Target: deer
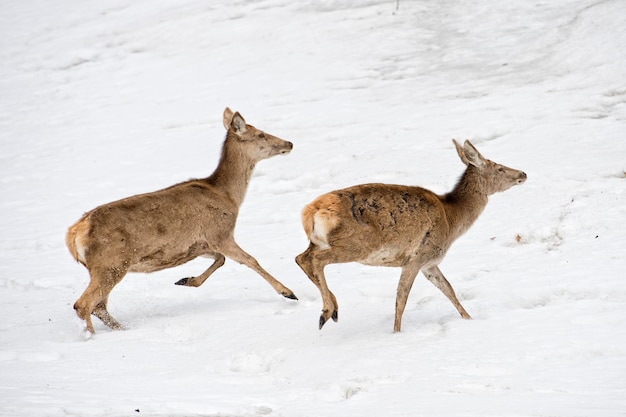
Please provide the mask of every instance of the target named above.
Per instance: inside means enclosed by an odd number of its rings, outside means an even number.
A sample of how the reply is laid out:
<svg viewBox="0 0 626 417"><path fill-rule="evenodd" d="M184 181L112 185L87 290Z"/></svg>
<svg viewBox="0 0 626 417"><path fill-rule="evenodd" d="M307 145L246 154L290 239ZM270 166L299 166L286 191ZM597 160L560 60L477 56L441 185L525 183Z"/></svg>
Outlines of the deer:
<svg viewBox="0 0 626 417"><path fill-rule="evenodd" d="M513 169L484 158L468 139L462 146L453 139L458 155L466 167L452 191L440 196L422 187L375 183L358 185L322 194L302 210L302 223L309 242L308 248L296 257L296 262L309 278L319 289L323 302L323 307L319 322L320 331L328 319L338 322L338 305L335 295L329 290L324 272L324 267L330 264L356 262L366 265L402 268L397 290L393 333L401 332L401 322L409 294L417 274L421 271L452 303L464 319L471 318L459 301L451 285L438 267L453 242L466 232L484 210L490 195L501 192L526 181L527 175L522 171Z"/></svg>
<svg viewBox="0 0 626 417"><path fill-rule="evenodd" d="M240 114L227 107L223 114L223 123L227 131L217 168L208 178L192 179L158 191L133 196L99 206L83 215L67 232L66 244L74 259L86 267L90 276L90 282L74 306L77 315L86 322L86 330L95 334L91 316L97 317L108 327L115 330L124 328L107 310L108 299L112 290L128 272L152 272L181 265L200 256L212 258L214 262L198 276L179 279L175 284L190 287L199 287L219 268L224 265L226 257L249 267L260 275L280 294L289 299L298 300L293 292L262 268L254 257L245 252L235 241L234 234L237 217L257 162L278 155L289 154L294 144L249 125Z"/></svg>

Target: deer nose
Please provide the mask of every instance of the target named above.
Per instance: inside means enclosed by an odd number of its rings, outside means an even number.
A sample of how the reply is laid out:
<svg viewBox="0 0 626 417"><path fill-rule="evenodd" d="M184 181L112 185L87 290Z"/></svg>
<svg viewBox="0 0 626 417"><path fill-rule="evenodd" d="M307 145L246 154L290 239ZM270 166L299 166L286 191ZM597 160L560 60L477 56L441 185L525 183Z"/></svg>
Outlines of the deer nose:
<svg viewBox="0 0 626 417"><path fill-rule="evenodd" d="M527 174L525 172L521 172L518 179L517 180L517 184L521 184L525 182L527 178Z"/></svg>
<svg viewBox="0 0 626 417"><path fill-rule="evenodd" d="M293 143L289 141L285 141L285 149L281 152L284 153L289 153L293 148Z"/></svg>

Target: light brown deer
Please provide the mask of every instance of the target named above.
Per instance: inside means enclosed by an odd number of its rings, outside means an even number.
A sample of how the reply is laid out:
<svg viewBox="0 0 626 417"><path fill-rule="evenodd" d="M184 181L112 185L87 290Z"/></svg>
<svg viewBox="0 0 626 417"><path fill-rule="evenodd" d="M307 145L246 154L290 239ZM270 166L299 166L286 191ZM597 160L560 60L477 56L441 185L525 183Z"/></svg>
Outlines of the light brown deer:
<svg viewBox="0 0 626 417"><path fill-rule="evenodd" d="M398 267L402 269L397 291L394 332L401 331L401 322L408 296L415 278L420 270L454 305L464 319L471 318L458 300L453 289L438 267L452 243L468 230L484 209L491 194L506 190L514 185L523 183L527 177L524 172L506 167L484 158L468 140L463 147L453 140L459 155L467 168L452 191L444 195L438 195L421 187L381 184L364 184L324 194L305 207L302 214L303 225L310 242L306 251L296 257L296 262L319 289L323 300L323 308L319 323L320 330L328 319L338 320L338 305L334 294L329 290L324 273L325 265L337 263L358 262L366 265Z"/></svg>
<svg viewBox="0 0 626 417"><path fill-rule="evenodd" d="M218 166L212 175L205 179L190 180L159 191L134 196L100 206L86 213L67 233L66 242L73 257L87 268L90 274L90 284L74 305L77 315L86 321L88 331L94 333L91 315L96 316L112 329L124 328L108 313L107 304L109 295L114 286L129 272L151 272L180 265L200 256L214 258L212 265L199 276L181 279L175 284L197 287L203 284L212 273L224 264L226 256L249 267L258 273L280 294L291 299L297 299L294 293L262 268L254 258L239 247L234 238L234 231L240 207L242 203L256 163L276 155L289 153L292 149L292 143L266 133L246 123L242 116L226 108L222 117L227 132Z"/></svg>

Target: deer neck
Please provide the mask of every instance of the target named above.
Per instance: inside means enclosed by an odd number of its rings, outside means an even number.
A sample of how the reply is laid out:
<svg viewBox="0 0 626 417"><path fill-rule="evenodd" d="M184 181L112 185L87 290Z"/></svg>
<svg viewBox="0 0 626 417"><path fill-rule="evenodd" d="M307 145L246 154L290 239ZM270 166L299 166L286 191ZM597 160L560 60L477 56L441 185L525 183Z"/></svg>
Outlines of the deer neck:
<svg viewBox="0 0 626 417"><path fill-rule="evenodd" d="M488 201L488 193L482 178L475 166L469 165L466 170L457 183L453 190L444 196L443 201L451 232L453 239L457 238L466 232L483 211Z"/></svg>
<svg viewBox="0 0 626 417"><path fill-rule="evenodd" d="M208 182L224 191L239 206L242 204L257 161L252 159L243 152L236 139L229 136L233 133L229 131L223 146L219 163L213 174L208 178Z"/></svg>

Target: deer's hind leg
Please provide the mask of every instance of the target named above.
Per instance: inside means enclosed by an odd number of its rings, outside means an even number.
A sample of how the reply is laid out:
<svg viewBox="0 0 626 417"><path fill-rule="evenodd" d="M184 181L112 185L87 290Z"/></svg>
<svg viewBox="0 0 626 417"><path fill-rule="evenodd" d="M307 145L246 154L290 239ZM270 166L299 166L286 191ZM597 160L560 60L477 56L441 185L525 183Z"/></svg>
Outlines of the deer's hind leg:
<svg viewBox="0 0 626 417"><path fill-rule="evenodd" d="M335 297L329 289L325 278L324 269L327 265L339 263L358 262L366 258L371 249L364 245L356 247L353 245L342 245L342 241L338 239L328 249L316 250L310 247L303 254L299 255L299 264L312 281L320 288L323 301L323 308L319 323L320 330L331 317L334 321L338 321L338 305Z"/></svg>
<svg viewBox="0 0 626 417"><path fill-rule="evenodd" d="M319 278L313 273L313 254L316 250L319 250L315 244L310 243L309 247L302 253L296 257L296 262L318 289L323 299L325 290L323 289ZM332 301L332 313L330 317L336 322L338 321L338 304L335 296L326 285L326 290L330 296ZM322 318L320 318L320 330L327 319L322 322ZM325 307L324 310L328 310Z"/></svg>
<svg viewBox="0 0 626 417"><path fill-rule="evenodd" d="M109 294L117 283L119 283L126 273L126 268L119 268L112 267L108 268L88 268L90 273L90 283L81 296L74 304L74 308L81 319L85 320L87 330L93 334L95 332L91 318L92 314L102 320L104 324L113 329L121 329L124 327L110 315L107 309L107 305Z"/></svg>
<svg viewBox="0 0 626 417"><path fill-rule="evenodd" d="M92 314L98 318L106 325L110 328L116 330L122 330L126 328L122 325L116 320L111 316L107 309L108 298L96 305L92 313Z"/></svg>
<svg viewBox="0 0 626 417"><path fill-rule="evenodd" d="M95 332L91 318L91 314L95 307L101 300L99 296L100 291L98 286L92 278L90 283L78 300L74 304L73 308L74 308L78 316L86 322L86 328L90 333L94 334Z"/></svg>

